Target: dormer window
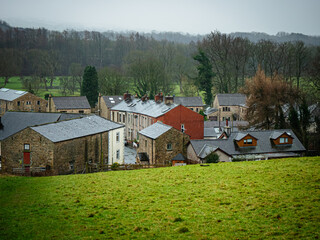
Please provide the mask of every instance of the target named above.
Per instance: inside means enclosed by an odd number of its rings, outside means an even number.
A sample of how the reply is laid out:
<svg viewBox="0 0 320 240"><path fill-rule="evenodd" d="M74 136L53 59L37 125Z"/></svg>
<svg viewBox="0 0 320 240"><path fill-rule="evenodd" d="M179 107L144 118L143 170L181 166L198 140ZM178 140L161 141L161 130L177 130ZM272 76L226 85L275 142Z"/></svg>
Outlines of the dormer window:
<svg viewBox="0 0 320 240"><path fill-rule="evenodd" d="M280 139L280 143L288 143L288 138L286 137L281 137Z"/></svg>
<svg viewBox="0 0 320 240"><path fill-rule="evenodd" d="M257 146L257 140L259 140L248 133L238 133L235 137L234 139L239 147L253 147Z"/></svg>
<svg viewBox="0 0 320 240"><path fill-rule="evenodd" d="M244 144L252 144L252 142L253 142L251 138L247 139L244 139Z"/></svg>
<svg viewBox="0 0 320 240"><path fill-rule="evenodd" d="M273 142L274 145L279 145L277 146L284 145L288 145L293 143L293 138L289 132L274 131L271 135L270 138Z"/></svg>

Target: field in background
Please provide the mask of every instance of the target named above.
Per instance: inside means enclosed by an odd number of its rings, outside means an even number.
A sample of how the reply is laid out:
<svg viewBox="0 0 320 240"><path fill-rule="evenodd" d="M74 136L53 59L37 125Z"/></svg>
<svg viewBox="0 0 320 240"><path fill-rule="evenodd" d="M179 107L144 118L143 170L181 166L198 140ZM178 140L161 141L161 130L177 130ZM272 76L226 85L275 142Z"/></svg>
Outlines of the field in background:
<svg viewBox="0 0 320 240"><path fill-rule="evenodd" d="M320 157L281 159L264 161L211 164L205 168L199 165L141 170L97 173L93 174L34 178L4 176L0 177L0 231L3 239L197 239L316 239L320 237Z"/></svg>

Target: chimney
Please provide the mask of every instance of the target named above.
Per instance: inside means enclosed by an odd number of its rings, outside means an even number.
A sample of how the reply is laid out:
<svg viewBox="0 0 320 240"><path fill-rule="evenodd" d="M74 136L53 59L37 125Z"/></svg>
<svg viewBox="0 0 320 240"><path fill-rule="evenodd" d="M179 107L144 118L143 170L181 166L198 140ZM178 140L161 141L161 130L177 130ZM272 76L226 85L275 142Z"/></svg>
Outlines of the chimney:
<svg viewBox="0 0 320 240"><path fill-rule="evenodd" d="M226 119L226 125L224 129L224 130L229 138L230 134L231 136L231 129L228 125L228 119Z"/></svg>
<svg viewBox="0 0 320 240"><path fill-rule="evenodd" d="M49 111L47 112L52 112L52 101L51 103L52 99L52 95L50 93L48 99Z"/></svg>
<svg viewBox="0 0 320 240"><path fill-rule="evenodd" d="M131 95L132 94L128 93L128 91L125 93L124 94L123 99L126 101L130 101L131 99Z"/></svg>
<svg viewBox="0 0 320 240"><path fill-rule="evenodd" d="M1 116L0 119L0 129L4 129L2 128L4 127L1 120Z"/></svg>
<svg viewBox="0 0 320 240"><path fill-rule="evenodd" d="M141 99L143 103L144 102L148 100L148 97L146 93Z"/></svg>
<svg viewBox="0 0 320 240"><path fill-rule="evenodd" d="M173 96L165 96L165 103L166 105L173 104L173 98L174 100Z"/></svg>
<svg viewBox="0 0 320 240"><path fill-rule="evenodd" d="M163 97L162 93L157 93L159 94L155 95L155 102L157 103L161 103L163 101Z"/></svg>

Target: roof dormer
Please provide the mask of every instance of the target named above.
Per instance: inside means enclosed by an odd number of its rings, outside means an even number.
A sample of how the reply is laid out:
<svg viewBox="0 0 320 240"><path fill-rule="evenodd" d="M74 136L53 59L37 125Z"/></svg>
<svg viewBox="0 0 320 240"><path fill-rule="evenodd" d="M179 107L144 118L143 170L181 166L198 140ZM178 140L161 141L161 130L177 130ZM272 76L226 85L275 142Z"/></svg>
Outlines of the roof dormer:
<svg viewBox="0 0 320 240"><path fill-rule="evenodd" d="M235 137L234 139L238 146L239 147L253 147L257 146L257 141L258 139L248 133L238 133Z"/></svg>
<svg viewBox="0 0 320 240"><path fill-rule="evenodd" d="M275 131L271 133L270 139L273 141L274 145L278 146L285 145L291 145L293 142L293 138L289 132L283 131Z"/></svg>

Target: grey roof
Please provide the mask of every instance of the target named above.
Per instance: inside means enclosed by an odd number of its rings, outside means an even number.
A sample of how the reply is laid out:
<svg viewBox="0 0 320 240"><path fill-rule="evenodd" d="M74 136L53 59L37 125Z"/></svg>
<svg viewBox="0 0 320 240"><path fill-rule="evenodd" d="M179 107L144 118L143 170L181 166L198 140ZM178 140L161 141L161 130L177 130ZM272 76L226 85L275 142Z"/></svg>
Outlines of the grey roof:
<svg viewBox="0 0 320 240"><path fill-rule="evenodd" d="M208 144L204 144L204 145L201 149L198 155L200 158L204 158L212 152L217 151L215 150L219 149L219 147L207 145Z"/></svg>
<svg viewBox="0 0 320 240"><path fill-rule="evenodd" d="M223 132L219 131L219 128L204 128L204 137L214 137L218 138L221 134Z"/></svg>
<svg viewBox="0 0 320 240"><path fill-rule="evenodd" d="M94 115L83 118L70 120L55 123L42 125L30 128L39 133L48 139L53 142L59 142L82 137L96 134L108 131L119 128L124 127L123 125L105 119Z"/></svg>
<svg viewBox="0 0 320 240"><path fill-rule="evenodd" d="M71 97L52 97L52 99L56 107L56 109L89 109L91 108L87 99L86 96L73 96Z"/></svg>
<svg viewBox="0 0 320 240"><path fill-rule="evenodd" d="M266 153L293 152L300 152L305 151L304 147L297 137L295 135L292 130L288 129L279 131L288 132L293 138L293 145L288 144L281 146L274 146L272 142L271 137L274 131L275 130L261 131L253 131L241 132L244 134L249 134L257 139L257 147L247 147L239 148L235 142L234 142L236 137L239 133L232 133L228 139L198 140L192 140L190 141L198 157L201 152L202 148L206 145L215 148L215 147L219 148L230 155L258 154Z"/></svg>
<svg viewBox="0 0 320 240"><path fill-rule="evenodd" d="M185 161L186 160L184 156L180 153L178 154L173 158L171 159L174 160Z"/></svg>
<svg viewBox="0 0 320 240"><path fill-rule="evenodd" d="M14 90L5 88L1 88L0 91L0 100L12 101L26 94L28 93L25 91Z"/></svg>
<svg viewBox="0 0 320 240"><path fill-rule="evenodd" d="M249 135L249 133L239 132L235 134L234 140L238 141L242 139L248 135Z"/></svg>
<svg viewBox="0 0 320 240"><path fill-rule="evenodd" d="M249 122L245 121L229 121L228 124L231 128L232 126L234 127L238 127L242 126L244 127L249 125ZM204 121L204 127L206 128L219 127L219 121L212 121L208 120L210 121ZM226 121L220 121L220 127L224 127L226 125Z"/></svg>
<svg viewBox="0 0 320 240"><path fill-rule="evenodd" d="M209 107L205 110L204 114L206 115L209 115L210 114L218 111L218 109L210 107Z"/></svg>
<svg viewBox="0 0 320 240"><path fill-rule="evenodd" d="M1 117L1 121L3 125L3 129L0 129L0 141L5 139L10 136L30 126L41 125L41 124L50 123L67 119L79 118L83 115L78 114L56 113L48 113L26 112L7 112Z"/></svg>
<svg viewBox="0 0 320 240"><path fill-rule="evenodd" d="M180 104L186 107L202 107L204 105L201 97L174 97L174 103L178 105Z"/></svg>
<svg viewBox="0 0 320 240"><path fill-rule="evenodd" d="M119 95L121 96L102 96L107 107L110 108L111 108L116 105L123 100L123 96Z"/></svg>
<svg viewBox="0 0 320 240"><path fill-rule="evenodd" d="M139 134L143 135L150 138L155 139L162 135L163 134L168 131L173 127L171 126L169 126L160 122L157 122L148 127L143 129L144 130L139 131Z"/></svg>
<svg viewBox="0 0 320 240"><path fill-rule="evenodd" d="M246 95L236 93L238 94L217 94L218 101L220 106L245 106L246 104Z"/></svg>
<svg viewBox="0 0 320 240"><path fill-rule="evenodd" d="M157 103L153 100L148 100L143 102L141 99L133 99L128 102L126 101L122 101L118 104L111 108L111 110L128 112L137 113L156 118L163 115L167 112L178 106L177 104L173 104L167 105L163 102L159 103Z"/></svg>
<svg viewBox="0 0 320 240"><path fill-rule="evenodd" d="M291 136L291 134L285 131L279 131L275 130L275 132L274 130L270 137L271 139L275 139L279 138L282 134L286 133L287 135Z"/></svg>

